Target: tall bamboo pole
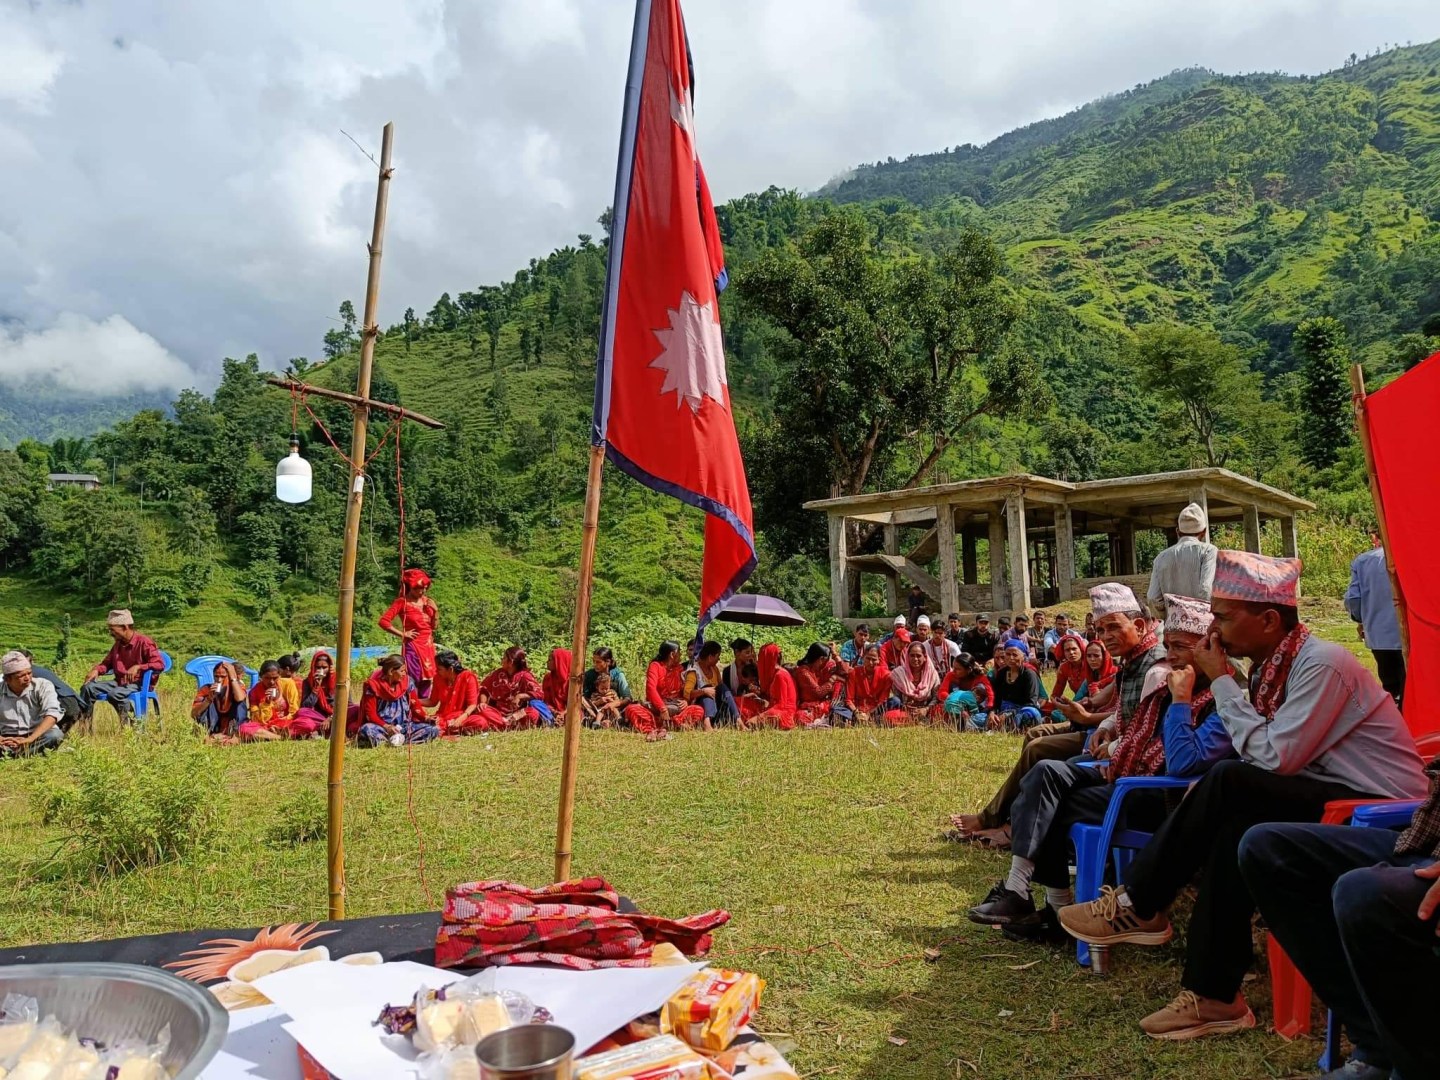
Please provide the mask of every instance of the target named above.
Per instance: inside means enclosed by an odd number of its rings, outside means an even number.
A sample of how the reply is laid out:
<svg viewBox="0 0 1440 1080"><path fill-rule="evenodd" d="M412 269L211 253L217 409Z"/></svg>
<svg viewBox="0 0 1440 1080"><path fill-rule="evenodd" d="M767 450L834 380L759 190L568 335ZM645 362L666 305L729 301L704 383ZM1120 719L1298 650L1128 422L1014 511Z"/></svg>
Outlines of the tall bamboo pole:
<svg viewBox="0 0 1440 1080"><path fill-rule="evenodd" d="M578 756L582 723L582 699L594 563L598 534L598 521L605 452L605 443L592 444L588 472L575 617L572 640L572 663L565 720L565 737L562 764L560 801L555 852L555 882L568 880L570 876L574 802L578 772Z"/></svg>
<svg viewBox="0 0 1440 1080"><path fill-rule="evenodd" d="M1358 364L1352 366L1350 373L1356 423L1364 456L1371 495L1375 509L1378 530L1382 544L1401 636L1402 654L1408 663L1409 653L1408 610L1395 566L1370 435L1366 405L1366 393L1363 368Z"/></svg>
<svg viewBox="0 0 1440 1080"><path fill-rule="evenodd" d="M337 920L345 917L344 816L343 762L345 747L354 615L355 576L364 487L363 463L365 459L369 411L365 404L353 405L353 426L350 456L350 471L339 594L335 708L331 723L328 781L328 831L329 919ZM391 168L393 124L384 125L365 299L357 395L363 401L369 398L375 343L378 335L377 314L381 259Z"/></svg>

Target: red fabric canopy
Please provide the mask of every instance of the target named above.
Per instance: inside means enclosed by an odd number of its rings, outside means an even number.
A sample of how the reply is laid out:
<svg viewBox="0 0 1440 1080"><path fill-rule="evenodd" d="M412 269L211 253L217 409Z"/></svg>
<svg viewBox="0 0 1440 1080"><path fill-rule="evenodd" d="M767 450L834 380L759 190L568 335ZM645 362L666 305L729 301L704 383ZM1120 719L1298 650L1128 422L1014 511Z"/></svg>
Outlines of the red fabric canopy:
<svg viewBox="0 0 1440 1080"><path fill-rule="evenodd" d="M1440 454L1436 454L1435 427L1440 417L1440 356L1440 352L1366 399L1369 432L1387 525L1390 548L1408 609L1409 653L1404 708L1407 723L1416 738L1440 731L1440 576L1434 550L1440 531Z"/></svg>

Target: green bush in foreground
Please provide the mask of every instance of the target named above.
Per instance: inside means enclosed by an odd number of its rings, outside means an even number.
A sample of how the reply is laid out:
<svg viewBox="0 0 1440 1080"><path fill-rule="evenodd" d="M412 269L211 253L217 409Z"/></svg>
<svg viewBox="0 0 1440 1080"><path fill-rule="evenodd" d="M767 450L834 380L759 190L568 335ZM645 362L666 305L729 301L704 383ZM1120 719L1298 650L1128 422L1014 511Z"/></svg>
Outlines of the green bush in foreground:
<svg viewBox="0 0 1440 1080"><path fill-rule="evenodd" d="M114 874L178 859L206 843L213 836L223 815L225 757L209 750L193 730L178 728L152 735L127 729L118 741L74 740L74 749L37 762L34 797L43 822L61 829L61 849L74 852L78 861Z"/></svg>
<svg viewBox="0 0 1440 1080"><path fill-rule="evenodd" d="M266 838L270 845L276 847L292 847L325 837L328 823L328 812L325 796L318 790L305 789L301 791L278 807L276 819L267 831Z"/></svg>

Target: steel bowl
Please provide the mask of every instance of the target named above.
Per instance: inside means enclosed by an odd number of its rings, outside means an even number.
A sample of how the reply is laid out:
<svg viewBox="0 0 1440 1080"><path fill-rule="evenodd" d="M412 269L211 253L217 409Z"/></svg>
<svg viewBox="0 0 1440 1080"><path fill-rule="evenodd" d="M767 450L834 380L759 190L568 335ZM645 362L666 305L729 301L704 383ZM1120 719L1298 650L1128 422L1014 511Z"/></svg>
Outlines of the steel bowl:
<svg viewBox="0 0 1440 1080"><path fill-rule="evenodd" d="M220 1049L228 1033L228 1014L212 993L200 986L155 968L119 963L57 963L0 967L0 999L10 992L36 998L40 1017L55 1016L67 1031L109 1046L129 1040L155 1044L164 1027L169 1026L169 1044L160 1062L174 1080L194 1080Z"/></svg>

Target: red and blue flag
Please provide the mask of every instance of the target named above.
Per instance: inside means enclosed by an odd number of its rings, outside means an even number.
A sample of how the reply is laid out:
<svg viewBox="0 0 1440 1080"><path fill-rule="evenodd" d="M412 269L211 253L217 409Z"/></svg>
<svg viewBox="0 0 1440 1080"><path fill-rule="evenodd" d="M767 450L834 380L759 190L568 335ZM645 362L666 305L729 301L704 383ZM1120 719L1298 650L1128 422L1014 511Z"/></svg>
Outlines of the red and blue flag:
<svg viewBox="0 0 1440 1080"><path fill-rule="evenodd" d="M639 0L626 94L600 342L592 437L616 466L648 486L707 512L699 621L702 629L750 576L756 564L751 505L728 386L717 296L727 281L716 215L695 145L693 68L679 0Z"/></svg>

